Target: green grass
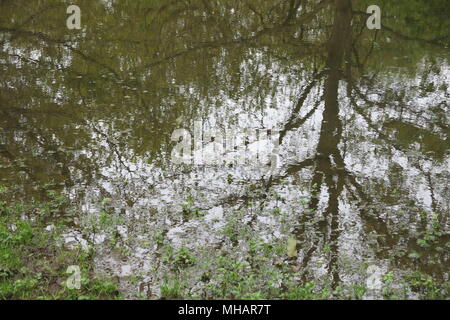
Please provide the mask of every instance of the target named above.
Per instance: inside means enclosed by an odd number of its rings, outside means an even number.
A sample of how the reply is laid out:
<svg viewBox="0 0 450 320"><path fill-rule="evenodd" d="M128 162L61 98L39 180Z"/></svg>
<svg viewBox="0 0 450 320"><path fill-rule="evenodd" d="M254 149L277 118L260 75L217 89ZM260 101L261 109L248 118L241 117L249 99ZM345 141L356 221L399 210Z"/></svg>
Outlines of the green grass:
<svg viewBox="0 0 450 320"><path fill-rule="evenodd" d="M47 203L34 203L30 204L18 203L10 205L0 202L0 299L113 299L120 298L116 281L108 277L95 274L92 261L95 253L91 250L84 250L80 248L70 249L65 246L60 235L65 229L64 224L57 225L51 230L46 230L44 220L48 219L50 215L56 211L59 204L63 203L62 197L56 197ZM70 275L65 272L70 265L79 266L81 273L81 289L69 289L65 283ZM24 219L25 215L35 219Z"/></svg>

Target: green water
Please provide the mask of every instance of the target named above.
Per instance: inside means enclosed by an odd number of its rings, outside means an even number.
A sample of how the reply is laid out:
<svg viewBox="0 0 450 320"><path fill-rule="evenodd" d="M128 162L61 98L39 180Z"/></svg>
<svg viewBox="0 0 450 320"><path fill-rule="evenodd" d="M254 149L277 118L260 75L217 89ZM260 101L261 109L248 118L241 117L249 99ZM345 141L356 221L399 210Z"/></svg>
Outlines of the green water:
<svg viewBox="0 0 450 320"><path fill-rule="evenodd" d="M207 281L199 282L198 276L207 272L208 256L214 254L252 260L251 240L280 246L280 251L270 252L267 263L288 265L296 281L325 283L332 288L366 282L367 266L376 266L385 274L391 271L399 277L409 272L420 272L440 283L449 283L450 131L449 5L447 1L286 1L126 1L76 1L81 9L82 30L67 30L66 4L61 1L0 1L0 6L0 184L9 191L0 195L5 202L35 199L48 201L49 191L66 194L71 204L70 227L99 251L96 267L121 277L124 293L144 288L158 292L162 278L175 275L187 282L193 296L208 297ZM202 121L203 130L221 132L232 127L279 133L276 168L250 157L240 163L224 163L221 154L216 164L173 163L171 153L177 142L170 139L175 129L187 129L194 138L194 121ZM198 262L173 270L163 256L167 246L175 250L187 248ZM364 11L375 2L382 8L382 30L368 30ZM105 207L114 220L100 235L92 230L92 221ZM287 257L282 249L288 238L295 239L295 256ZM118 245L129 253L117 259L111 234L119 235ZM128 271L139 274L141 280L130 284ZM250 152L251 140L238 152ZM57 214L48 221L63 218Z"/></svg>

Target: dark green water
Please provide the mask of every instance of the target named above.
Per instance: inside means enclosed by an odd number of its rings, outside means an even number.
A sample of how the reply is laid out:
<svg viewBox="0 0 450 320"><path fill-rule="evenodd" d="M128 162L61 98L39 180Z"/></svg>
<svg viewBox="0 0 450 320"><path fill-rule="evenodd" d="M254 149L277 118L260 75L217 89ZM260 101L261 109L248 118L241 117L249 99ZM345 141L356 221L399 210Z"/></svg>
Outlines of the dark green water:
<svg viewBox="0 0 450 320"><path fill-rule="evenodd" d="M71 199L74 234L94 245L99 252L98 268L122 277L124 293L146 286L157 292L160 279L175 272L167 269L155 233L163 237L165 246L188 248L204 264L211 253L241 257L250 256L249 242L260 238L262 243L285 243L288 238L296 240L297 257L286 258L286 253L273 254L273 260L292 265L298 281L328 282L332 288L366 281L368 266L373 266L383 274L419 271L442 283L449 282L450 130L449 6L447 1L286 1L125 1L76 1L81 9L82 30L66 29L66 4L61 1L1 1L0 11L0 184L9 191L1 194L2 200L47 199L50 191L65 193ZM221 132L233 128L279 133L276 168L249 157L239 163L223 163L226 155L220 153L216 165L174 164L171 153L177 143L170 139L174 130L185 128L194 136L194 122L202 120L203 130ZM382 30L367 30L365 9L375 2L382 8ZM207 268L201 264L175 271L194 288L192 292L203 292L195 277ZM92 232L92 221L106 207L116 219L101 233ZM129 253L119 259L109 244L112 232L119 235L121 247ZM126 282L130 272L142 276L139 283ZM251 154L251 138L238 152Z"/></svg>

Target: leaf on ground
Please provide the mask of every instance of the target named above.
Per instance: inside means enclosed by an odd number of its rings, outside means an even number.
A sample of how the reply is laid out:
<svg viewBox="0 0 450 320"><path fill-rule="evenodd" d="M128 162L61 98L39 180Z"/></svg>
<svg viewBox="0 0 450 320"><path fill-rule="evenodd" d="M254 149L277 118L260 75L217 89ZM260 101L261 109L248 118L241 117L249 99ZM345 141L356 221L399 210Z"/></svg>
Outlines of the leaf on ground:
<svg viewBox="0 0 450 320"><path fill-rule="evenodd" d="M287 239L287 253L289 257L296 257L297 255L297 251L296 247L297 245L297 241L295 238L291 237Z"/></svg>

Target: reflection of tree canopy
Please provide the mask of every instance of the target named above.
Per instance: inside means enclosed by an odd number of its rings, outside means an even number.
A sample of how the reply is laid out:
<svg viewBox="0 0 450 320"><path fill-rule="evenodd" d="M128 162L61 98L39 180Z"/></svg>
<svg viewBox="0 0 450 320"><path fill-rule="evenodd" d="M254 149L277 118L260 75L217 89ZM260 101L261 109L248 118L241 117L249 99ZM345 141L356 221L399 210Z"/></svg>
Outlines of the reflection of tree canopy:
<svg viewBox="0 0 450 320"><path fill-rule="evenodd" d="M439 182L449 181L443 169L448 161L449 140L447 59L449 22L447 1L378 1L383 10L383 28L379 31L366 30L365 25L365 10L370 1L255 1L230 0L226 1L78 1L82 11L83 32L68 31L65 27L65 4L48 1L4 1L0 2L2 83L0 91L2 176L9 180L45 182L63 182L69 187L76 180L92 180L100 167L110 165L116 159L139 156L153 160L169 147L170 134L177 126L179 117L191 120L213 108L226 108L218 97L248 97L250 103L242 108L247 111L266 108L265 98L275 95L281 86L293 87L292 109L283 126L281 140L298 130L313 116L321 113L322 119L315 156L286 167L286 173L291 175L309 168L313 171L311 184L317 193L325 186L330 197L323 214L329 221L327 225L317 227L332 247L330 267L336 281L337 240L339 236L339 204L345 196L359 205L367 235L373 232L385 235L379 246L393 246L404 240L417 251L415 240L428 226L427 218L414 234L405 235L391 226L393 222L381 217L382 209L373 205L389 203L394 188L403 195L400 203L412 220L423 210L411 185L401 182L409 175L404 168L391 164L386 174L393 182L388 184L380 177L359 177L346 160L346 156L359 157L360 164L369 166L374 159L391 160L396 157L414 157L414 165L432 192L432 209L444 226L447 220L449 187ZM312 197L309 208L317 210L319 197ZM433 261L433 268L445 268L446 256L443 261ZM311 98L315 88L323 90L323 95ZM305 232L305 224L299 223L299 237ZM108 146L97 150L99 138ZM275 183L278 177L271 177L268 184ZM301 81L308 84L296 89ZM84 173L82 177L75 175L75 171Z"/></svg>

